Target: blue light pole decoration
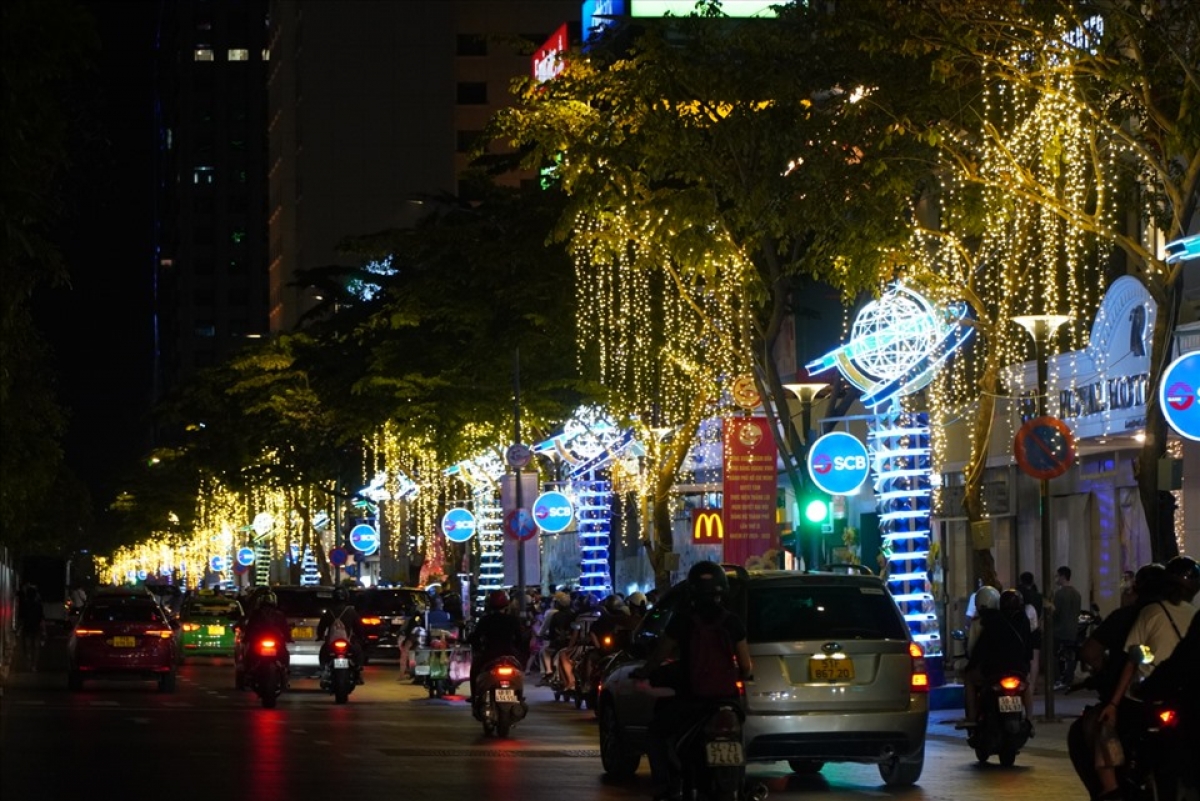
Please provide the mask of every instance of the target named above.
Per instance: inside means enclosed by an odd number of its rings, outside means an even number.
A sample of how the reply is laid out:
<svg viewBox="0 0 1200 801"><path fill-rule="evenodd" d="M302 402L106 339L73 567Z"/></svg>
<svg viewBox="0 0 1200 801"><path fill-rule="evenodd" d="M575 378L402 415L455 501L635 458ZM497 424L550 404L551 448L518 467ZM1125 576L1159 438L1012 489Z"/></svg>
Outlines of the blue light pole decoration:
<svg viewBox="0 0 1200 801"><path fill-rule="evenodd" d="M932 486L931 439L928 412L903 412L899 399L927 386L939 368L973 335L970 306L958 300L941 308L913 289L899 282L859 312L852 328L849 342L805 366L811 376L836 367L846 379L863 391L862 402L873 412L868 437L889 589L903 612L914 638L930 657L942 654L940 628L929 578L931 543L930 517Z"/></svg>

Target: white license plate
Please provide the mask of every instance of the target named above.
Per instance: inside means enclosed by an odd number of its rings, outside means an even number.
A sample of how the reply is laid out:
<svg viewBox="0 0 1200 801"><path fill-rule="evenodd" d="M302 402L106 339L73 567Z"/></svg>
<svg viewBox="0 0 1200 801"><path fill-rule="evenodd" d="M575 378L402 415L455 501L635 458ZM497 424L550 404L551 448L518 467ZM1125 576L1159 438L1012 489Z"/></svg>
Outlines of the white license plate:
<svg viewBox="0 0 1200 801"><path fill-rule="evenodd" d="M335 669L346 668L348 669L350 666L350 659L343 657L333 659L333 665Z"/></svg>
<svg viewBox="0 0 1200 801"><path fill-rule="evenodd" d="M511 689L497 689L495 692L495 699L497 703L517 703L518 699L515 690Z"/></svg>
<svg viewBox="0 0 1200 801"><path fill-rule="evenodd" d="M741 766L745 763L742 743L735 741L725 741L719 740L706 743L706 765L717 767L726 766Z"/></svg>
<svg viewBox="0 0 1200 801"><path fill-rule="evenodd" d="M1021 698L1017 696L999 696L998 700L999 704L999 711L1002 713L1023 713L1023 703Z"/></svg>

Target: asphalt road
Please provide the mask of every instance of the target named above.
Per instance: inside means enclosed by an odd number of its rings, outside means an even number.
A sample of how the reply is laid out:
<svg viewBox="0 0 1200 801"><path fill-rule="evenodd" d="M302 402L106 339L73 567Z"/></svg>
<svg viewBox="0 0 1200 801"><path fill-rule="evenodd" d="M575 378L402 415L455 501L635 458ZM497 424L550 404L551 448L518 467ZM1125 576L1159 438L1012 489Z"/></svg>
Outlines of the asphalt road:
<svg viewBox="0 0 1200 801"><path fill-rule="evenodd" d="M224 799L254 801L315 801L333 798L584 800L589 799L648 799L652 794L645 762L633 783L609 783L602 775L592 714L552 700L546 689L531 689L531 712L507 740L485 738L464 701L429 699L422 688L400 681L396 665L372 664L347 705L339 706L311 680L298 680L274 710L262 710L254 693L234 690L231 661L201 658L182 667L176 693L162 695L151 682L89 681L82 692L70 693L56 656L50 653L39 673L10 673L0 700L0 798L4 801L50 801L84 798ZM1047 725L1011 769L979 765L944 713L933 713L924 774L918 787L888 791L871 765L828 765L819 776L792 776L785 763L752 766L751 773L767 783L771 798L841 799L892 797L915 800L1081 799L1085 796L1056 738L1065 734L1065 724Z"/></svg>

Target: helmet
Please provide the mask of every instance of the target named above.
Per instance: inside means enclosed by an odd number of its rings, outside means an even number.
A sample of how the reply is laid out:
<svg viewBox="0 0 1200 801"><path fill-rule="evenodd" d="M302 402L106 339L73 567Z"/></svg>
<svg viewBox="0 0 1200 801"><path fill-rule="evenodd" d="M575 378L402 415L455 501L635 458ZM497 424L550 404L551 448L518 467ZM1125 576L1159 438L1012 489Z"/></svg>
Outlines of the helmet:
<svg viewBox="0 0 1200 801"><path fill-rule="evenodd" d="M644 593L640 592L634 592L625 600L629 607L636 609L640 611L644 611L647 605L647 599Z"/></svg>
<svg viewBox="0 0 1200 801"><path fill-rule="evenodd" d="M341 586L334 588L332 597L335 602L344 602L348 600L349 594L346 588Z"/></svg>
<svg viewBox="0 0 1200 801"><path fill-rule="evenodd" d="M571 604L571 597L565 592L559 591L554 594L553 599L554 606L559 609L567 609Z"/></svg>
<svg viewBox="0 0 1200 801"><path fill-rule="evenodd" d="M999 609L1006 612L1021 611L1024 609L1024 600L1022 595L1016 589L1006 589L999 595Z"/></svg>
<svg viewBox="0 0 1200 801"><path fill-rule="evenodd" d="M629 608L623 600L617 595L613 594L605 598L603 602L603 608L606 613L615 614L625 615L629 614Z"/></svg>
<svg viewBox="0 0 1200 801"><path fill-rule="evenodd" d="M1165 567L1159 563L1149 563L1139 568L1136 573L1133 584L1133 588L1137 595L1139 603L1156 600L1163 594L1167 581L1167 575Z"/></svg>
<svg viewBox="0 0 1200 801"><path fill-rule="evenodd" d="M976 616L986 609L998 609L1000 604L1000 592L994 587L986 585L977 590L975 594L975 602Z"/></svg>
<svg viewBox="0 0 1200 801"><path fill-rule="evenodd" d="M1194 596L1200 587L1200 568L1195 560L1187 556L1179 555L1168 561L1165 567L1167 577L1182 585L1185 596Z"/></svg>
<svg viewBox="0 0 1200 801"><path fill-rule="evenodd" d="M693 592L702 595L718 595L728 591L729 587L728 580L724 571L719 564L709 561L702 561L695 564L689 571L687 581Z"/></svg>
<svg viewBox="0 0 1200 801"><path fill-rule="evenodd" d="M258 602L260 606L269 606L274 607L278 605L278 599L274 592L269 591L261 595Z"/></svg>
<svg viewBox="0 0 1200 801"><path fill-rule="evenodd" d="M487 607L492 610L505 610L509 606L510 600L507 594L502 590L498 589L490 592L487 598Z"/></svg>

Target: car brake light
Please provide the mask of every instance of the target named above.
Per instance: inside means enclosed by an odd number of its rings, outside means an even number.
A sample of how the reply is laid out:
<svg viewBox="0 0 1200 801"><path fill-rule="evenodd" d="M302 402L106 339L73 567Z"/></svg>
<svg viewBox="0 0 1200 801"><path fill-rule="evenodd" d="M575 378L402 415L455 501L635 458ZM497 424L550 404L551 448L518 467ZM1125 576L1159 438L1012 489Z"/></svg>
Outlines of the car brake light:
<svg viewBox="0 0 1200 801"><path fill-rule="evenodd" d="M510 666L501 666L494 669L493 673L498 676L505 677L511 677L515 673L515 669Z"/></svg>
<svg viewBox="0 0 1200 801"><path fill-rule="evenodd" d="M196 631L200 629L200 625L195 623L185 623L181 625L183 631L188 632Z"/></svg>
<svg viewBox="0 0 1200 801"><path fill-rule="evenodd" d="M105 633L101 630L96 630L77 628L73 632L77 637L92 636L102 635Z"/></svg>
<svg viewBox="0 0 1200 801"><path fill-rule="evenodd" d="M1000 679L999 683L1002 689L1009 691L1014 691L1020 688L1021 680L1018 676L1005 676Z"/></svg>
<svg viewBox="0 0 1200 801"><path fill-rule="evenodd" d="M739 697L745 697L745 683L741 680L736 681L737 692Z"/></svg>
<svg viewBox="0 0 1200 801"><path fill-rule="evenodd" d="M364 617L360 619L364 625L373 626L377 626L382 624L382 619L379 617Z"/></svg>
<svg viewBox="0 0 1200 801"><path fill-rule="evenodd" d="M910 684L910 691L915 692L929 692L929 679L926 668L923 649L916 643L910 643L909 648L910 657L912 658L912 674Z"/></svg>
<svg viewBox="0 0 1200 801"><path fill-rule="evenodd" d="M335 651L342 652L346 650L348 646L348 642L343 639L338 639L333 641L332 646Z"/></svg>
<svg viewBox="0 0 1200 801"><path fill-rule="evenodd" d="M158 637L164 639L169 639L173 634L172 630L169 629L165 630L148 630L144 632L144 635L148 637Z"/></svg>
<svg viewBox="0 0 1200 801"><path fill-rule="evenodd" d="M1175 710L1169 708L1165 708L1158 711L1157 715L1163 726L1172 727L1178 722L1178 716Z"/></svg>

